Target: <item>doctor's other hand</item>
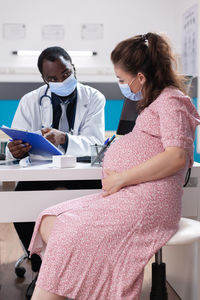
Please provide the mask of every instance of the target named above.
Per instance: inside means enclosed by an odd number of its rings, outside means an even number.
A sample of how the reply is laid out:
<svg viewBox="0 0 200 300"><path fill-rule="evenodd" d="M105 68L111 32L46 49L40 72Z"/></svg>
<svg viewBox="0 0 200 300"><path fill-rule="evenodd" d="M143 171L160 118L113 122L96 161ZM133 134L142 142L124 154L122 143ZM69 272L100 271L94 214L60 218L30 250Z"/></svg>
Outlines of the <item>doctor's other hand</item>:
<svg viewBox="0 0 200 300"><path fill-rule="evenodd" d="M10 151L14 158L18 158L19 159L23 158L27 155L31 148L31 145L27 143L24 143L20 140L13 140L15 141L10 141L7 146L8 146L9 151Z"/></svg>
<svg viewBox="0 0 200 300"><path fill-rule="evenodd" d="M125 186L123 178L122 173L119 173L114 171L108 170L104 170L104 172L107 176L103 179L102 178L102 182L103 196L105 197L114 193L118 192L121 188Z"/></svg>
<svg viewBox="0 0 200 300"><path fill-rule="evenodd" d="M66 140L66 133L53 128L46 128L41 130L43 136L52 143L56 146L60 145L61 144L65 144Z"/></svg>

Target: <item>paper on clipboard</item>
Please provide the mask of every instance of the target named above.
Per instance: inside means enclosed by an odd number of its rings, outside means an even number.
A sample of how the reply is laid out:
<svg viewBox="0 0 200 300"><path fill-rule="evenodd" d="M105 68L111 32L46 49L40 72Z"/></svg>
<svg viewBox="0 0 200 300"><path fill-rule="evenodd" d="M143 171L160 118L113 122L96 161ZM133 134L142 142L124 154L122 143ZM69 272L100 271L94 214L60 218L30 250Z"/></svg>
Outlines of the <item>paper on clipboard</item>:
<svg viewBox="0 0 200 300"><path fill-rule="evenodd" d="M32 147L29 152L30 153L36 155L44 156L61 155L63 154L58 148L45 138L41 135L37 133L25 131L10 128L3 126L0 129L1 130L10 137L14 140L21 140L25 143L29 143Z"/></svg>

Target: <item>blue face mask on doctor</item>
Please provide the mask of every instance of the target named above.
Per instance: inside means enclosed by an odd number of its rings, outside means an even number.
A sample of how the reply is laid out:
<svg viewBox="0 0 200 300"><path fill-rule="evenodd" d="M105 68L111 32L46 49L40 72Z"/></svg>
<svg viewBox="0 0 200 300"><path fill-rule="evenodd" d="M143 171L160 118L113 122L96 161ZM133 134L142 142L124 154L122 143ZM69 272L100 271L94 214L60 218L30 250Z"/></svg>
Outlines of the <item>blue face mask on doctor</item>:
<svg viewBox="0 0 200 300"><path fill-rule="evenodd" d="M74 76L74 74L72 74L62 82L49 82L49 87L51 92L59 96L65 97L66 96L70 95L75 89L77 85L77 80Z"/></svg>
<svg viewBox="0 0 200 300"><path fill-rule="evenodd" d="M118 83L120 89L123 95L127 98L133 101L138 101L142 99L143 97L141 91L137 92L138 93L133 93L131 90L129 85L130 85L134 82L136 78L133 80L132 80L130 84L124 84Z"/></svg>

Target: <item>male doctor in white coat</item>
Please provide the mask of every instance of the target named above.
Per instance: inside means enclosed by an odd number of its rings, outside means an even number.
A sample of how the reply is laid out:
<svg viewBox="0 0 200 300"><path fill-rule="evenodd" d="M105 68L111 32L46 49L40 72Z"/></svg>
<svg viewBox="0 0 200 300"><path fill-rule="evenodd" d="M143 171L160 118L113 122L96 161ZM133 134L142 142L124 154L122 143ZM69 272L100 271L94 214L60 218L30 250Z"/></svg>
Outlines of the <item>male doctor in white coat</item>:
<svg viewBox="0 0 200 300"><path fill-rule="evenodd" d="M51 47L44 50L40 55L38 61L38 68L45 83L43 86L23 96L19 104L12 123L12 128L37 132L41 132L43 136L61 149L65 153L76 156L90 156L90 144L102 144L104 141L104 115L105 97L97 90L93 88L77 82L75 71L71 58L65 50L59 47ZM68 189L76 189L101 188L101 182L94 179L94 181L78 181L24 182L19 182L17 186L16 190L36 190L55 189L59 187L64 187ZM19 140L8 142L7 153L7 158L15 157L20 159L26 157L31 147L30 145ZM32 221L27 223L14 223L15 228L27 252L34 226ZM33 255L31 259L33 271L38 271L41 263L40 259L37 255ZM36 277L27 289L27 299L31 299L36 279Z"/></svg>
<svg viewBox="0 0 200 300"><path fill-rule="evenodd" d="M41 131L44 136L54 144L61 147L66 154L77 156L90 156L90 144L101 144L104 140L104 113L105 97L100 92L93 88L77 82L75 71L71 58L65 50L59 47L51 47L44 50L40 55L38 61L38 67L44 81L45 85L27 94L21 99L12 123L12 128L36 132ZM24 145L21 141L13 141L8 144L9 151L6 156L9 157L11 152L13 157L20 158L26 156L31 146L27 144Z"/></svg>

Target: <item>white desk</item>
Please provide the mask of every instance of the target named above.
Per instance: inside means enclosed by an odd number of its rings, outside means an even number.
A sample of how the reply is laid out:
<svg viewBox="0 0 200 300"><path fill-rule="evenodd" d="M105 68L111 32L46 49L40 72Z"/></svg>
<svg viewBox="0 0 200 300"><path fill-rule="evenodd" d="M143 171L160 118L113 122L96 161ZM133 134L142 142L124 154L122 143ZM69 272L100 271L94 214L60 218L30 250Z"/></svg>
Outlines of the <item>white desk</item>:
<svg viewBox="0 0 200 300"><path fill-rule="evenodd" d="M88 194L98 192L98 190L52 190L50 191L3 191L0 192L0 222L27 221L35 220L40 212L47 207L63 201L71 199ZM26 168L21 168L19 165L5 166L0 165L0 181L4 182L23 181L40 181L63 180L84 180L101 179L101 167L91 167L90 164L84 163L77 163L76 168L62 168L64 169L53 168L51 164L34 165ZM192 169L190 182L188 186L184 189L182 215L186 217L193 217L200 220L200 164L195 163Z"/></svg>
<svg viewBox="0 0 200 300"><path fill-rule="evenodd" d="M76 198L85 195L99 192L99 190L89 189L91 190L59 190L37 191L0 191L0 222L34 221L42 210L48 207L64 201ZM0 165L0 181L4 182L23 181L40 181L63 180L88 180L101 179L101 167L91 167L90 164L82 163L77 163L76 168L55 168L50 164L34 165L26 168L22 168L18 165L4 166Z"/></svg>

